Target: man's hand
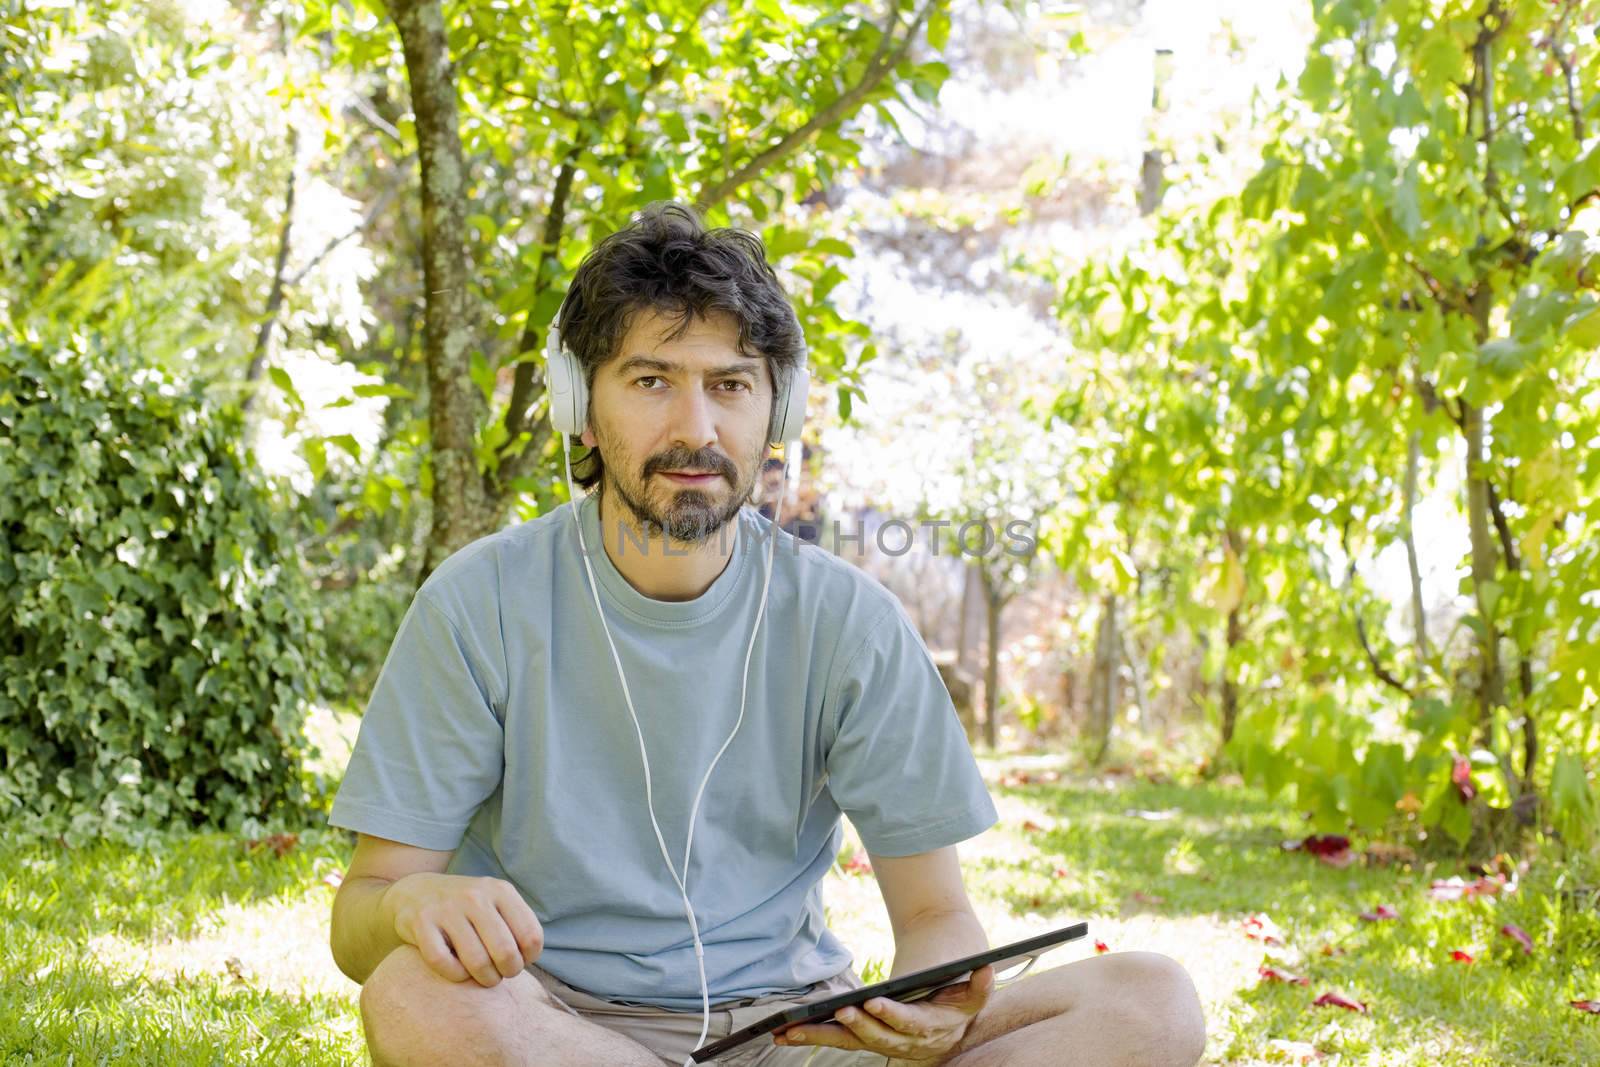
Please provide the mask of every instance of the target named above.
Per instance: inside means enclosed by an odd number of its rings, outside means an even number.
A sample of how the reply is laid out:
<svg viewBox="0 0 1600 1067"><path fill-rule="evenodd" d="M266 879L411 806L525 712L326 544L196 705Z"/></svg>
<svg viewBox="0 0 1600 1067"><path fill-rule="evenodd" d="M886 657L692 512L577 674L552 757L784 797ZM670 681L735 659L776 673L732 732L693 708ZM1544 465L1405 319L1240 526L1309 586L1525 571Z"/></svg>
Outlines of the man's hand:
<svg viewBox="0 0 1600 1067"><path fill-rule="evenodd" d="M967 981L945 988L922 1000L905 1003L883 998L871 998L859 1008L843 1008L834 1014L839 1023L810 1023L780 1031L773 1040L780 1045L819 1045L874 1052L894 1060L917 1062L938 1059L953 1050L964 1037L972 1021L986 1004L995 986L993 965L986 965L974 972Z"/></svg>
<svg viewBox="0 0 1600 1067"><path fill-rule="evenodd" d="M381 903L382 912L392 917L397 937L415 947L433 970L454 983L472 978L485 988L498 985L502 978L514 977L540 956L543 945L543 927L513 884L501 879L422 872L408 875L394 882L386 891Z"/></svg>

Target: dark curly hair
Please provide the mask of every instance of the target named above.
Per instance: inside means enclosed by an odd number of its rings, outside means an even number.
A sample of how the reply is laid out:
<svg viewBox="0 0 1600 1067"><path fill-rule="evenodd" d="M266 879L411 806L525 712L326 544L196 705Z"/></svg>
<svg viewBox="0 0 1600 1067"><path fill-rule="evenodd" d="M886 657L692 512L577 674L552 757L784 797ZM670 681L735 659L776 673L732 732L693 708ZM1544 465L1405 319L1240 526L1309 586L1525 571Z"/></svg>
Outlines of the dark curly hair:
<svg viewBox="0 0 1600 1067"><path fill-rule="evenodd" d="M558 323L563 343L576 357L592 390L597 370L616 356L635 315L647 309L679 320L666 339L682 338L692 320L716 311L731 313L739 322L738 353L767 358L775 384L797 368L805 356L805 342L788 297L767 260L764 244L757 235L733 226L708 230L692 208L672 201L656 201L639 211L628 225L600 240L577 268ZM600 481L604 466L598 449L589 449L574 462L573 479L586 490ZM572 437L573 447L583 448L580 438Z"/></svg>

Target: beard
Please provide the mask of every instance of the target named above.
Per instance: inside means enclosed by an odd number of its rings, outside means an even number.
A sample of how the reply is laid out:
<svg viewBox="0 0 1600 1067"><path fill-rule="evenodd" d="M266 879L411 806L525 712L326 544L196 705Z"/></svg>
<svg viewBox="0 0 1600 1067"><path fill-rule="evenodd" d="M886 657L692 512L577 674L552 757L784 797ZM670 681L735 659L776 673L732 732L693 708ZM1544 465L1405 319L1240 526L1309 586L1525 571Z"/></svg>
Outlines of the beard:
<svg viewBox="0 0 1600 1067"><path fill-rule="evenodd" d="M760 457L752 463L750 477L742 479L735 463L720 454L665 453L645 463L637 475L616 477L610 464L604 468L600 491L613 493L638 523L646 537L659 530L673 549L696 549L734 520L753 490ZM668 470L710 471L719 475L720 479L703 488L682 486L663 475Z"/></svg>

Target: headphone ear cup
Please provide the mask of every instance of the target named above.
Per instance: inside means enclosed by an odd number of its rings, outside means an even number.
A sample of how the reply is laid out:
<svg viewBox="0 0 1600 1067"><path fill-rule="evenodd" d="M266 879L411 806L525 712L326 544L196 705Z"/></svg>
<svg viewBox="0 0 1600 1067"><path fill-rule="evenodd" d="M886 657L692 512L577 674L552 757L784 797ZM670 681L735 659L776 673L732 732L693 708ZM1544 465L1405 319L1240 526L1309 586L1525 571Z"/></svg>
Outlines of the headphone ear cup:
<svg viewBox="0 0 1600 1067"><path fill-rule="evenodd" d="M585 427L588 407L588 391L581 367L576 359L561 343L559 330L552 321L546 348L549 409L552 428L559 432L571 435L581 434Z"/></svg>
<svg viewBox="0 0 1600 1067"><path fill-rule="evenodd" d="M799 441L806 413L810 377L807 365L803 360L785 380L778 396L772 424L769 428L769 444L789 446Z"/></svg>

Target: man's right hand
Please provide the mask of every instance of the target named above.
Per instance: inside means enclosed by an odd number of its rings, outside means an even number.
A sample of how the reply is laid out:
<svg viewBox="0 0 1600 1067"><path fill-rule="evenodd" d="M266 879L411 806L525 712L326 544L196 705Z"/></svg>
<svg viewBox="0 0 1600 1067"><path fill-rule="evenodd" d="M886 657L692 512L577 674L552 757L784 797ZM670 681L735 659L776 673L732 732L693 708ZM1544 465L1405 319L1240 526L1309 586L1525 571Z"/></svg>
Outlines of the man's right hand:
<svg viewBox="0 0 1600 1067"><path fill-rule="evenodd" d="M543 948L543 929L532 910L512 884L497 878L419 872L398 879L385 891L380 907L392 919L395 932L403 942L413 945L433 971L456 983L471 979L486 987L494 987L504 978L514 977L537 959Z"/></svg>

